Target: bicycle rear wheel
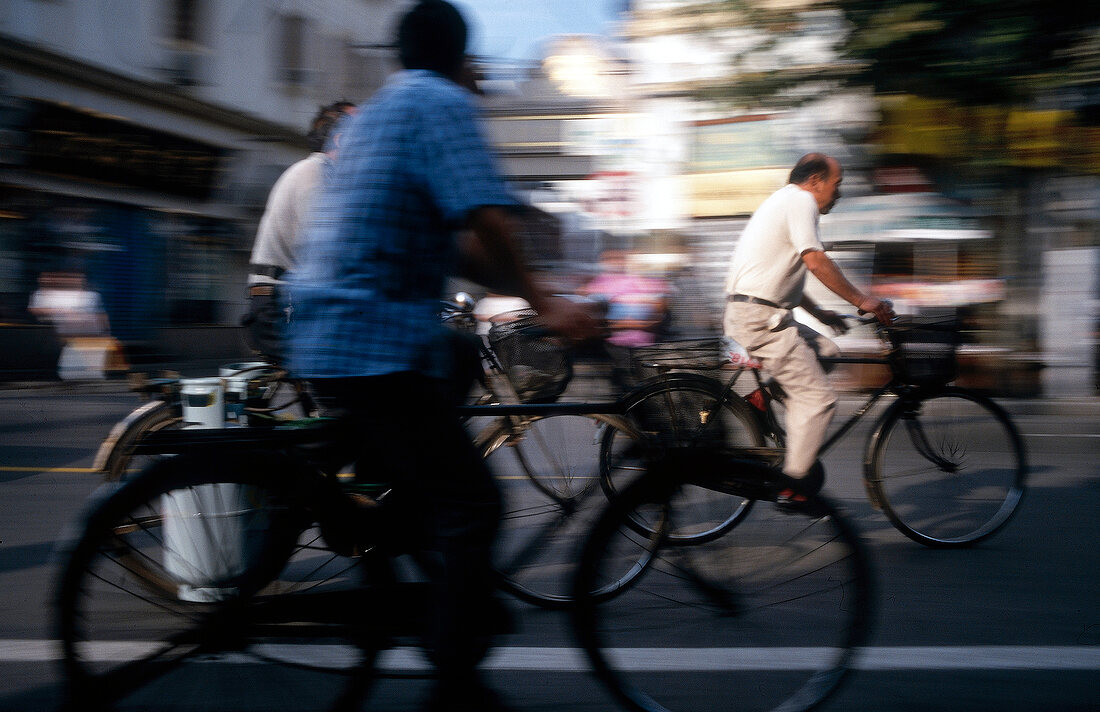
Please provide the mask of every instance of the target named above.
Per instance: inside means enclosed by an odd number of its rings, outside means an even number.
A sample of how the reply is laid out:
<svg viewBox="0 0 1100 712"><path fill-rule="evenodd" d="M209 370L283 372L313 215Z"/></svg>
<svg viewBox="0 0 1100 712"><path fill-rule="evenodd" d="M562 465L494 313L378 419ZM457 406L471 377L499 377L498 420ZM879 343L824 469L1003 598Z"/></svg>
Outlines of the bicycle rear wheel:
<svg viewBox="0 0 1100 712"><path fill-rule="evenodd" d="M758 423L739 396L732 394L718 407L725 386L716 380L695 374L677 373L659 377L641 385L625 397L625 415L631 428L610 429L605 432L601 444L600 472L602 485L611 497L638 478L647 466L646 460L654 450L712 445L717 438L721 447L736 449L763 447L765 441ZM684 485L678 489L673 502L672 524L666 534L670 543L679 544L705 543L724 534L749 512L753 500L694 485ZM640 534L653 533L654 522L647 520L643 512L639 512L631 519Z"/></svg>
<svg viewBox="0 0 1100 712"><path fill-rule="evenodd" d="M483 442L483 455L502 492L504 502L502 522L494 556L494 566L502 577L502 587L522 600L545 607L560 608L572 603L571 581L583 541L606 499L598 483L600 443L603 431L616 431L616 420L610 417L559 414L510 422L506 420ZM620 572L620 579L635 575L645 561L634 561Z"/></svg>
<svg viewBox="0 0 1100 712"><path fill-rule="evenodd" d="M270 709L272 694L283 698L296 709L324 709L340 691L338 686L318 684L316 670L332 667L332 672L343 673L369 668L374 654L354 624L356 608L364 608L361 595L342 608L334 605L338 593L360 585L353 560L336 557L317 544L319 537L296 498L285 468L274 456L256 452L233 456L205 453L164 458L116 489L89 512L82 534L71 549L61 576L55 610L68 697L77 707L102 704L118 709Z"/></svg>
<svg viewBox="0 0 1100 712"><path fill-rule="evenodd" d="M758 501L752 513L724 536L693 546L672 545L658 528L646 537L630 521L639 509L659 521L678 485L648 475L624 491L601 516L584 548L575 583L574 629L598 677L627 708L644 712L730 710L810 710L832 693L848 671L856 649L866 638L872 602L867 557L853 530L826 500L817 498L798 512L780 511L774 503ZM641 548L654 558L644 573L616 596L601 603L588 594L621 568L621 559L634 560Z"/></svg>
<svg viewBox="0 0 1100 712"><path fill-rule="evenodd" d="M998 532L1018 509L1026 487L1026 454L1023 441L1007 413L991 399L962 389L951 387L915 399L900 399L883 416L871 440L872 449L864 472L873 503L880 506L893 525L908 537L926 546L942 548L969 546Z"/></svg>

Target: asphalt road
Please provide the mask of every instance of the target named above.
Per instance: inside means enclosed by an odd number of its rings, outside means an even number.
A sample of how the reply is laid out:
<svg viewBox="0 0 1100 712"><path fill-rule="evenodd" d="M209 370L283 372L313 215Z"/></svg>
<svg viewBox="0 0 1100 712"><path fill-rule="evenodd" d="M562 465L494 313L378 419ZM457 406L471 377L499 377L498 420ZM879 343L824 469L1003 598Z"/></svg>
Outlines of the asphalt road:
<svg viewBox="0 0 1100 712"><path fill-rule="evenodd" d="M842 503L871 547L877 580L873 635L849 683L825 706L825 710L1100 710L1100 552L1100 524L1095 514L1100 504L1100 406L1094 400L1069 403L1008 402L1031 451L1031 485L1019 515L994 539L966 551L932 551L905 539L866 503L859 477L863 432L859 431L825 460L830 479L825 490ZM60 687L49 608L56 565L51 557L55 544L98 483L90 468L95 448L114 423L138 403L120 387L0 389L0 710L52 710L58 705ZM607 710L615 706L576 657L565 616L513 603L519 631L501 641L503 647L487 663L489 678L515 710ZM687 710L739 710L737 690L714 690L694 674L669 674L665 683ZM422 679L382 680L364 710L417 710L429 683ZM211 665L209 693L235 682L231 665ZM272 688L258 687L253 698L257 709L279 709L282 701ZM325 682L303 674L298 683L316 690L320 700ZM186 700L157 700L166 708L190 708Z"/></svg>

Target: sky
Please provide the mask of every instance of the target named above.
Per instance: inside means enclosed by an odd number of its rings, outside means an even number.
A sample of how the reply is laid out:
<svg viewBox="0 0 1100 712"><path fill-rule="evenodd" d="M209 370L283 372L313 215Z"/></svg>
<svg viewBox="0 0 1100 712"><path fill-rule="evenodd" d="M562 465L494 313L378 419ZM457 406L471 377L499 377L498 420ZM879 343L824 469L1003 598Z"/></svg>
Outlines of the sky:
<svg viewBox="0 0 1100 712"><path fill-rule="evenodd" d="M619 10L629 4L624 0L452 0L460 9L472 29L472 53L490 58L521 60L537 60L543 58L540 49L543 41L552 36L563 34L586 34L609 35Z"/></svg>

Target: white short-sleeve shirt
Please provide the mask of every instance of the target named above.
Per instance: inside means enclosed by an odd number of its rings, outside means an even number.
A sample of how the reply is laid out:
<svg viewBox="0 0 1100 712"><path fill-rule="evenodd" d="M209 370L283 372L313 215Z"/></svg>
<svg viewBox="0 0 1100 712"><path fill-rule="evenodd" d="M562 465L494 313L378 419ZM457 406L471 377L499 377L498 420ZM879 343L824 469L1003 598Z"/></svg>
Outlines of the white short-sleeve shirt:
<svg viewBox="0 0 1100 712"><path fill-rule="evenodd" d="M790 183L768 197L755 212L744 229L732 258L725 286L727 294L742 294L768 300L785 307L792 308L801 304L807 269L802 260L803 253L810 250L824 250L818 228L820 213L813 194Z"/></svg>
<svg viewBox="0 0 1100 712"><path fill-rule="evenodd" d="M273 186L260 221L250 260L251 264L276 266L288 271L295 268L299 241L315 194L322 181L327 157L323 152L315 152L287 168ZM249 285L277 282L273 277L258 275L249 275Z"/></svg>

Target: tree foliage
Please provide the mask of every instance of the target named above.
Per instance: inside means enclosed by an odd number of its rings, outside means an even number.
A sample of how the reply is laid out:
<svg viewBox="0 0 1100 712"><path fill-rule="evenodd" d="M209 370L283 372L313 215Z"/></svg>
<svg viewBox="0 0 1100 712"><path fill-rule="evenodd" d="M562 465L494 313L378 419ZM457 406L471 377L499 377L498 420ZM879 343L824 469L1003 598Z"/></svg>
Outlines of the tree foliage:
<svg viewBox="0 0 1100 712"><path fill-rule="evenodd" d="M1100 80L1089 76L1089 64L1096 61L1096 40L1100 25L1100 3L1078 0L834 0L833 4L843 13L851 30L839 50L857 68L846 81L871 86L877 94L904 93L974 105L1020 105L1061 86Z"/></svg>
<svg viewBox="0 0 1100 712"><path fill-rule="evenodd" d="M972 105L1021 105L1060 87L1100 87L1100 3L1093 0L701 0L667 11L665 21L678 29L716 38L738 30L754 38L729 51L728 76L696 86L692 92L701 98L745 104L796 104L822 87L842 85L870 87L877 94L902 93ZM809 33L806 20L831 15L838 19L831 39L835 52L831 60L786 55L776 50Z"/></svg>

